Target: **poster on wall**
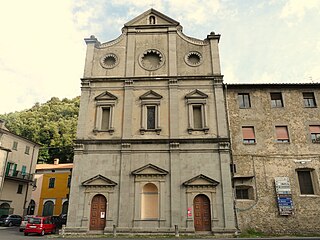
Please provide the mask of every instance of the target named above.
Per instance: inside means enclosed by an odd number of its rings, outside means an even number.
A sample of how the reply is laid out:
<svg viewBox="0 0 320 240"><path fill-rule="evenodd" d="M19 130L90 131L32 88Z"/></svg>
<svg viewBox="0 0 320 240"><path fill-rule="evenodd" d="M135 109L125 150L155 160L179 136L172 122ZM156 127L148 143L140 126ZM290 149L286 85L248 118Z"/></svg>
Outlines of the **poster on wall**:
<svg viewBox="0 0 320 240"><path fill-rule="evenodd" d="M277 198L277 203L280 215L288 216L293 214L294 207L293 206L292 196L291 191L290 182L288 177L275 177L275 187Z"/></svg>

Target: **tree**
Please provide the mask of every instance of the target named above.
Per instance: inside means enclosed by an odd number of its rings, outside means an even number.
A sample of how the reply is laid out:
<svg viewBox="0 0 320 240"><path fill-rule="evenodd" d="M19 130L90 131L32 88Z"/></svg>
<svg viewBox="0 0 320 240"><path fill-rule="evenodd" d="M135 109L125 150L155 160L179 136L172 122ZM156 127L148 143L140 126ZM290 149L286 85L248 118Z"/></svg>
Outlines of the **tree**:
<svg viewBox="0 0 320 240"><path fill-rule="evenodd" d="M66 162L73 162L73 142L76 136L76 130L79 108L80 97L69 99L65 98L61 100L53 96L50 100L43 104L36 103L32 108L26 110L0 115L0 119L6 120L6 127L12 132L38 143L42 145L39 154L39 160L49 163L52 163L54 158L59 158L61 163Z"/></svg>

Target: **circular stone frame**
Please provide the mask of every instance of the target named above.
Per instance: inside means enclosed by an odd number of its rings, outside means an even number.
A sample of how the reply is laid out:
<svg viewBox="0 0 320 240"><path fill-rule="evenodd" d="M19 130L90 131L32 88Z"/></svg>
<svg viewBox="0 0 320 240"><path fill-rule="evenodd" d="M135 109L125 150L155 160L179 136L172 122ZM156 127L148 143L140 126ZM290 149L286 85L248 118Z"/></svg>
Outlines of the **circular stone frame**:
<svg viewBox="0 0 320 240"><path fill-rule="evenodd" d="M113 68L118 65L119 61L119 60L116 54L113 53L109 53L107 54L102 57L101 57L100 61L100 65L104 68L109 69Z"/></svg>
<svg viewBox="0 0 320 240"><path fill-rule="evenodd" d="M202 64L203 60L202 54L196 51L190 51L192 52L187 53L184 58L185 61L187 65L194 67L196 67Z"/></svg>
<svg viewBox="0 0 320 240"><path fill-rule="evenodd" d="M164 65L165 61L165 57L164 56L159 50L155 49L149 49L140 54L139 59L139 65L144 69L150 71L154 71L160 68Z"/></svg>

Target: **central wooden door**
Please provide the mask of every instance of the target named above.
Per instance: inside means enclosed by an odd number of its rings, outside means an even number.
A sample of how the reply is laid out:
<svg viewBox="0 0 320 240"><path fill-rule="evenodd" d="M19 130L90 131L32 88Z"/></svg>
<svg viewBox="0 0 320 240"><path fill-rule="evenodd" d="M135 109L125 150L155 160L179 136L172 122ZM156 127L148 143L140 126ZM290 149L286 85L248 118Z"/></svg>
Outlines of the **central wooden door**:
<svg viewBox="0 0 320 240"><path fill-rule="evenodd" d="M194 223L195 231L211 231L211 216L210 205L210 201L207 196L203 195L197 195L194 200Z"/></svg>
<svg viewBox="0 0 320 240"><path fill-rule="evenodd" d="M102 195L96 195L92 200L91 206L90 225L90 230L104 230L105 226L106 218L106 198Z"/></svg>

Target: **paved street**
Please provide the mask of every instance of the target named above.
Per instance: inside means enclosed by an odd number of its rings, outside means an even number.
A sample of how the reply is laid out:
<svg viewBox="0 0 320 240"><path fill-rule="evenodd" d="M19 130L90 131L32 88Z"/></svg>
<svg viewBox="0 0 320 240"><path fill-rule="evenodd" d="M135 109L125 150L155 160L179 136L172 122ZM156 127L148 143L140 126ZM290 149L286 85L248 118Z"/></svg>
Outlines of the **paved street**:
<svg viewBox="0 0 320 240"><path fill-rule="evenodd" d="M135 239L136 238L130 237L131 238L126 238L119 236L115 238L107 236L105 237L100 236L98 237L92 237L94 236L89 237L69 238L64 238L60 237L57 235L51 235L51 234L43 236L35 235L24 236L23 232L19 232L19 227L0 227L0 240L18 240L22 239L26 240L49 239L60 240L64 239L81 240L104 239L113 239L120 240L124 239L129 240L150 240L151 238L144 238L140 237ZM320 240L320 237L308 237L310 238L296 237L292 238L288 237L280 237L278 238L263 238L263 240L298 240L303 239L316 240ZM188 239L184 237L182 238L173 238L175 237L170 238L164 237L166 238L157 238L153 237L152 236L152 240L176 240L180 239L187 240L209 240L210 238L206 237L197 239L198 238L192 238ZM211 239L217 240L232 240L237 238L213 238ZM257 239L261 240L261 238L239 238L237 239L246 240L253 240Z"/></svg>

